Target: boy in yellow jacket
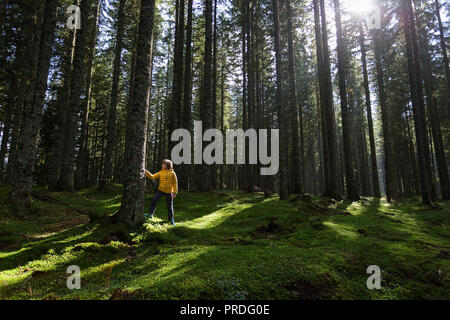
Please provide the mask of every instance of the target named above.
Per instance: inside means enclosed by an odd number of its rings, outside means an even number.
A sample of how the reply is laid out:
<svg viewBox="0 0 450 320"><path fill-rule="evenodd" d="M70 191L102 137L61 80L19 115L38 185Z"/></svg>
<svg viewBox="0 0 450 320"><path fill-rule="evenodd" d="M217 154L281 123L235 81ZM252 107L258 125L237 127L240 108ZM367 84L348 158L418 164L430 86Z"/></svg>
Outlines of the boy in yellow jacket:
<svg viewBox="0 0 450 320"><path fill-rule="evenodd" d="M162 160L162 170L153 175L147 169L145 173L149 179L155 180L159 179L158 191L155 195L152 201L150 208L150 215L152 219L158 202L163 195L166 199L168 210L168 219L171 224L175 226L173 205L173 201L176 197L178 192L178 183L176 174L173 169L173 165L172 161L168 160Z"/></svg>

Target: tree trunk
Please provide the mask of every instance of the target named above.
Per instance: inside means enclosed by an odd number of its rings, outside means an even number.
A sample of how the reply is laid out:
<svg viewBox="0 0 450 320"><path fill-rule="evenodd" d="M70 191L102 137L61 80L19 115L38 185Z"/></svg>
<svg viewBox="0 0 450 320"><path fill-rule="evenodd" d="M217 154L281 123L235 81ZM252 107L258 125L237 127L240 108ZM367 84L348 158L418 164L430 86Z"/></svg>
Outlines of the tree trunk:
<svg viewBox="0 0 450 320"><path fill-rule="evenodd" d="M296 194L302 193L303 189L302 186L301 175L303 164L301 161L299 146L299 129L298 110L296 86L296 78L295 80L296 73L295 69L294 48L293 34L292 15L291 0L286 0L287 10L287 19L288 24L287 28L288 34L288 63L289 85L289 110L291 122L292 145L292 172L294 185L292 191Z"/></svg>
<svg viewBox="0 0 450 320"><path fill-rule="evenodd" d="M172 97L172 101L170 109L169 130L169 150L171 150L176 143L171 141L171 136L174 131L179 128L182 123L182 111L183 113L182 102L183 76L183 47L185 19L185 0L176 0L176 17L175 36L174 51L173 74Z"/></svg>
<svg viewBox="0 0 450 320"><path fill-rule="evenodd" d="M252 29L253 21L253 7L252 0L250 0L245 2L246 18L246 43L247 51L246 55L247 73L247 116L245 129L253 129L255 101L254 96L254 76L253 45L252 41L253 39ZM249 144L245 143L245 161L246 163L244 167L244 188L248 193L252 192L254 183L253 170L253 166L249 164Z"/></svg>
<svg viewBox="0 0 450 320"><path fill-rule="evenodd" d="M241 1L241 30L242 52L242 107L242 127L245 131L248 127L248 109L247 94L248 90L247 81L247 66L248 62L247 55L247 26L246 28L248 18L247 17L247 7L245 1ZM237 184L241 189L244 184L246 179L245 175L247 174L243 167L239 165L238 170L241 174L239 174L239 180Z"/></svg>
<svg viewBox="0 0 450 320"><path fill-rule="evenodd" d="M192 98L192 39L193 17L193 0L188 0L188 5L186 39L186 49L184 67L184 88L182 120L182 127L187 130L192 131L192 112L191 108ZM182 168L182 173L180 181L180 187L187 188L189 184L189 166L185 164Z"/></svg>
<svg viewBox="0 0 450 320"><path fill-rule="evenodd" d="M138 226L144 222L145 167L146 143L148 113L149 103L149 93L151 85L150 79L151 75L152 48L155 8L155 0L141 0L141 6L139 32L137 46L135 81L132 100L132 104L128 105L127 120L127 130L125 148L124 161L127 165L124 169L124 173L125 181L121 207L116 216L116 220L132 226Z"/></svg>
<svg viewBox="0 0 450 320"><path fill-rule="evenodd" d="M45 5L44 18L40 38L40 43L37 56L38 62L35 74L34 88L29 88L32 93L24 111L24 124L21 136L21 142L19 146L15 169L15 178L11 186L9 196L9 200L19 209L24 209L29 206L30 202L31 190L33 183L33 172L42 115L44 101L47 88L47 79L48 77L56 24L57 0L46 0Z"/></svg>
<svg viewBox="0 0 450 320"><path fill-rule="evenodd" d="M330 184L330 169L327 157L326 159L324 154L328 154L327 132L326 113L325 111L326 107L326 103L324 97L324 77L323 62L322 33L321 33L319 5L318 0L313 1L314 6L315 36L317 68L317 76L318 92L316 92L317 102L320 114L320 124L321 134L319 142L319 155L321 171L325 188Z"/></svg>
<svg viewBox="0 0 450 320"><path fill-rule="evenodd" d="M213 17L214 15L213 40L213 67L212 88L212 128L217 128L217 0L214 0L214 10ZM214 191L217 187L217 165L213 164L211 167L211 186Z"/></svg>
<svg viewBox="0 0 450 320"><path fill-rule="evenodd" d="M120 0L119 4L118 13L117 29L113 68L113 76L111 90L110 102L108 116L107 136L106 147L105 168L103 178L101 179L100 186L104 187L106 183L110 183L112 178L112 172L114 150L116 146L116 134L117 108L119 92L119 84L121 73L123 41L125 22L125 10L126 0Z"/></svg>
<svg viewBox="0 0 450 320"><path fill-rule="evenodd" d="M6 112L5 116L5 120L2 134L2 138L0 148L0 181L3 181L4 177L5 158L6 158L10 136L11 126L13 118L13 112L12 114L14 95L14 88L16 88L16 83L10 83L9 86L8 100L6 104L5 112Z"/></svg>
<svg viewBox="0 0 450 320"><path fill-rule="evenodd" d="M56 123L54 140L55 142L50 153L50 160L48 178L48 188L53 191L58 190L61 171L62 162L64 145L65 127L68 105L69 105L70 91L70 84L71 70L73 62L76 34L76 30L74 30L71 35L67 36L65 45L66 55L64 58L63 67L62 66L64 78L62 86L58 88L56 107Z"/></svg>
<svg viewBox="0 0 450 320"><path fill-rule="evenodd" d="M6 6L9 1L10 0L3 0L1 1L0 2L0 35L3 34L3 27L6 16Z"/></svg>
<svg viewBox="0 0 450 320"><path fill-rule="evenodd" d="M212 102L212 86L211 82L212 74L212 60L213 26L212 22L213 18L213 7L212 0L205 0L205 38L204 67L203 80L201 94L201 104L200 108L201 112L201 118L203 122L203 134L212 124L212 114L211 110ZM201 178L200 191L208 191L212 189L212 180L211 182L212 175L211 168L204 164L202 170L203 174Z"/></svg>
<svg viewBox="0 0 450 320"><path fill-rule="evenodd" d="M327 137L328 153L324 153L324 157L328 158L329 173L330 175L329 182L324 195L337 199L337 200L341 199L341 195L339 193L339 181L338 152L336 134L336 126L332 92L331 68L330 63L330 55L328 43L328 36L326 14L324 0L320 0L322 27L322 40L323 44L322 46L323 52L324 86L325 92L324 96L325 102L326 124L327 128Z"/></svg>
<svg viewBox="0 0 450 320"><path fill-rule="evenodd" d="M87 188L87 170L86 165L88 161L87 141L88 137L88 124L91 99L92 76L94 55L95 55L95 48L97 41L97 36L98 16L100 8L100 1L97 0L90 33L90 41L88 55L88 59L86 71L86 75L85 96L83 104L81 130L79 141L79 150L77 156L76 168L75 172L74 183L75 189Z"/></svg>
<svg viewBox="0 0 450 320"><path fill-rule="evenodd" d="M330 56L328 44L328 35L326 17L325 6L323 0L319 0L320 4L320 16L319 13L319 3L315 3L315 12L317 12L317 19L321 18L321 34L315 39L319 39L321 43L316 45L320 51L318 49L318 57L320 69L319 74L321 85L321 97L322 115L323 119L322 123L323 137L323 153L325 169L325 191L323 195L337 199L341 199L339 192L339 182L338 153L336 135L336 129L333 103L330 60ZM320 22L317 21L316 32L320 27Z"/></svg>
<svg viewBox="0 0 450 320"><path fill-rule="evenodd" d="M67 110L64 145L63 150L63 155L60 178L60 186L62 190L73 190L74 186L74 172L77 130L81 105L81 98L84 69L84 61L86 49L86 43L88 23L89 0L81 0L80 8L81 12L81 29L77 30L73 61L73 66L71 74L71 88L69 105L69 109Z"/></svg>
<svg viewBox="0 0 450 320"><path fill-rule="evenodd" d="M374 194L377 198L381 197L377 162L376 151L375 138L373 124L372 113L369 84L367 66L366 50L364 32L362 22L360 19L359 24L360 39L359 37L360 44L362 65L363 71L363 82L365 93L365 102L368 125L369 135L370 150L371 166L371 176L372 186Z"/></svg>
<svg viewBox="0 0 450 320"><path fill-rule="evenodd" d="M21 49L16 51L17 72L17 76L14 80L19 83L19 88L15 104L14 117L8 158L7 175L7 183L12 184L15 179L15 171L16 161L19 155L18 150L20 146L20 140L24 124L23 120L26 104L31 104L33 99L36 82L36 74L39 62L39 53L41 30L44 18L45 2L41 2L37 3L31 2L20 8L24 11L21 21L23 25L19 28L24 35L21 44Z"/></svg>
<svg viewBox="0 0 450 320"><path fill-rule="evenodd" d="M347 58L342 30L340 10L340 4L339 0L334 0L335 19L336 27L337 46L338 64L339 89L341 104L342 127L343 133L344 164L345 170L345 181L348 200L356 201L360 199L355 179L352 147L351 138L351 127L347 91Z"/></svg>
<svg viewBox="0 0 450 320"><path fill-rule="evenodd" d="M188 15L187 19L186 42L186 47L185 60L184 69L185 67L184 76L184 86L183 109L183 128L184 128L190 131L192 127L191 122L192 121L191 117L192 89L192 39L193 17L193 0L188 0Z"/></svg>
<svg viewBox="0 0 450 320"><path fill-rule="evenodd" d="M254 129L257 130L264 128L263 113L263 74L261 69L264 41L262 37L261 26L261 19L262 15L261 2L260 0L255 0L254 29L254 58L255 80L255 96ZM255 183L256 186L263 190L265 189L265 183L266 179L260 175L261 164L257 164L254 169Z"/></svg>
<svg viewBox="0 0 450 320"><path fill-rule="evenodd" d="M280 187L279 194L281 200L287 200L289 195L288 190L288 174L287 170L288 156L287 144L288 136L287 138L286 111L283 107L284 105L284 93L282 81L282 61L280 43L280 31L278 7L278 0L272 0L273 19L274 29L274 46L275 52L276 74L276 105L278 116L280 135L280 165L281 163L279 179Z"/></svg>
<svg viewBox="0 0 450 320"><path fill-rule="evenodd" d="M133 35L133 41L131 49L132 60L129 72L130 76L129 77L129 90L127 99L127 103L126 105L127 107L132 104L133 95L135 84L136 79L135 75L136 73L137 47L139 28L139 26L138 26L134 28ZM122 162L120 170L120 175L119 180L122 184L124 180L124 169L127 165L123 163L124 157L122 157ZM125 136L124 141L124 148L125 146L126 138ZM125 128L126 126L128 124L125 124ZM124 150L121 151L124 153ZM153 54L152 57L153 59Z"/></svg>
<svg viewBox="0 0 450 320"><path fill-rule="evenodd" d="M449 61L448 57L446 44L444 32L444 28L442 22L440 14L440 9L439 0L435 0L436 14L436 15L438 22L440 38L440 44L443 57L443 63L445 71L447 83L447 94L450 94L450 78ZM448 106L450 106L450 99L447 100L449 101L447 105Z"/></svg>
<svg viewBox="0 0 450 320"><path fill-rule="evenodd" d="M402 16L408 60L408 68L411 91L411 97L413 108L414 119L417 144L417 154L419 162L420 178L422 201L426 204L433 205L433 186L431 168L431 164L428 135L426 129L426 117L424 105L423 92L421 77L418 47L413 13L412 11L411 0L407 0L402 3Z"/></svg>
<svg viewBox="0 0 450 320"><path fill-rule="evenodd" d="M424 81L426 96L426 102L431 125L433 139L437 165L442 198L446 200L450 200L450 185L448 169L445 154L438 107L438 103L436 99L432 71L431 59L429 51L429 40L426 33L426 30L421 30L421 40L420 47L423 53L422 53L424 72ZM447 61L447 67L446 72L448 72L448 58ZM445 49L445 41L443 41L444 46L441 48ZM417 20L419 29L421 24ZM444 55L444 60L446 59L446 55ZM436 0L437 6L438 11L438 4Z"/></svg>
<svg viewBox="0 0 450 320"><path fill-rule="evenodd" d="M374 52L376 72L378 91L379 105L381 113L384 149L384 159L386 198L389 203L395 198L395 191L393 183L394 176L393 174L392 155L393 155L391 143L391 136L386 99L386 95L384 85L384 74L382 64L382 53L384 49L382 46L382 37L381 30L374 30Z"/></svg>
<svg viewBox="0 0 450 320"><path fill-rule="evenodd" d="M224 119L225 97L225 72L226 58L222 51L221 60L221 81L220 88L221 92L220 105L220 129L223 135L224 133L225 135L224 124ZM225 188L225 170L226 166L222 165L220 169L219 185L219 189L222 190ZM223 35L222 38L223 40ZM222 44L223 46L223 41Z"/></svg>

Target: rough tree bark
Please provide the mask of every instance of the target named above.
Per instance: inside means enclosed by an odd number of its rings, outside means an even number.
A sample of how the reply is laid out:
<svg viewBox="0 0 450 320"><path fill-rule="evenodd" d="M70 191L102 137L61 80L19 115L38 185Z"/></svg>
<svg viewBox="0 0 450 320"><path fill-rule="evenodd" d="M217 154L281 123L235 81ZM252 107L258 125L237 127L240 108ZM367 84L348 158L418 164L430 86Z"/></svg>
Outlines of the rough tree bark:
<svg viewBox="0 0 450 320"><path fill-rule="evenodd" d="M171 141L172 132L179 128L182 122L182 111L183 113L182 102L183 76L183 53L184 51L183 46L185 23L185 0L176 0L176 19L175 34L173 66L172 102L171 102L169 122L169 150L171 150L176 143Z"/></svg>
<svg viewBox="0 0 450 320"><path fill-rule="evenodd" d="M205 131L212 126L212 114L211 110L212 104L212 86L211 82L212 74L212 58L213 26L212 22L213 18L213 7L212 0L205 0L205 36L204 49L205 47L204 56L204 69L201 93L201 104L200 108L201 112L201 118L203 122L203 131ZM208 165L203 165L201 181L200 184L200 191L208 191L212 189L211 176L211 169Z"/></svg>
<svg viewBox="0 0 450 320"><path fill-rule="evenodd" d="M447 83L447 89L448 89L447 93L450 94L450 78L449 61L447 51L446 42L444 33L444 29L441 18L439 0L435 0L436 14L436 15L438 22L439 29L440 39L441 52L443 56L443 63L445 70L446 77ZM448 99L449 101L447 105L449 106L450 104L450 99Z"/></svg>
<svg viewBox="0 0 450 320"><path fill-rule="evenodd" d="M355 201L360 199L354 173L354 165L351 138L351 127L347 91L347 58L342 30L340 10L340 4L339 0L334 0L335 19L336 27L337 46L338 66L339 88L341 108L342 123L344 156L345 178L345 182L348 199Z"/></svg>
<svg viewBox="0 0 450 320"><path fill-rule="evenodd" d="M443 140L439 113L438 102L435 93L435 88L432 70L432 62L430 54L429 41L426 30L420 26L424 26L418 14L417 16L417 27L420 31L420 35L419 39L424 75L424 84L426 96L426 104L429 116L431 126L431 130L437 166L440 185L441 193L443 199L450 200L450 184L447 163L445 156L445 150Z"/></svg>
<svg viewBox="0 0 450 320"><path fill-rule="evenodd" d="M254 81L253 40L253 0L245 1L245 12L246 10L245 19L246 47L247 53L246 51L247 91L246 129L250 129L253 128L255 102L254 95ZM248 193L252 192L254 183L253 166L249 164L249 146L246 140L245 155L244 176L243 175L244 180L243 187Z"/></svg>
<svg viewBox="0 0 450 320"><path fill-rule="evenodd" d="M274 46L275 52L276 74L276 101L280 134L280 164L281 162L279 179L280 187L279 194L281 200L287 200L289 195L288 190L287 160L288 153L286 140L287 141L286 111L283 107L284 103L284 93L282 81L282 61L280 43L280 30L278 6L278 0L272 0L273 19L274 29Z"/></svg>
<svg viewBox="0 0 450 320"><path fill-rule="evenodd" d="M80 110L81 106L81 98L84 70L84 61L86 50L86 41L88 29L88 16L90 0L81 0L80 6L81 14L81 29L77 30L73 61L73 66L70 78L71 78L71 87L69 105L66 116L65 137L64 142L62 163L61 168L60 181L59 185L62 190L73 190L74 186L74 172L77 130Z"/></svg>
<svg viewBox="0 0 450 320"><path fill-rule="evenodd" d="M74 183L75 189L79 189L87 187L88 152L87 148L88 130L88 124L91 100L92 75L93 69L93 63L95 52L95 46L97 42L97 36L98 16L100 8L100 1L97 0L93 18L89 38L90 36L90 41L87 61L86 74L85 96L82 109L82 119L79 142L79 148L77 156Z"/></svg>
<svg viewBox="0 0 450 320"><path fill-rule="evenodd" d="M371 168L371 176L372 186L374 193L375 197L381 197L377 162L376 153L375 138L373 124L371 103L370 96L369 81L368 76L367 65L366 50L365 39L362 21L360 19L359 24L359 29L360 35L359 39L360 43L361 55L363 74L363 83L365 94L365 102L368 125L369 135L370 152Z"/></svg>
<svg viewBox="0 0 450 320"><path fill-rule="evenodd" d="M106 183L111 181L113 170L113 155L116 144L116 128L117 108L119 92L119 84L121 72L122 53L123 45L123 40L125 25L125 10L126 0L120 0L119 4L117 25L116 32L116 39L113 68L113 76L112 80L110 101L108 117L107 136L106 147L105 166L103 178L101 180L100 187L104 187Z"/></svg>
<svg viewBox="0 0 450 320"><path fill-rule="evenodd" d="M192 88L192 39L193 17L193 0L188 0L187 26L186 35L186 41L185 45L186 49L184 67L184 88L182 120L182 127L190 131L192 130L191 118ZM182 173L180 181L180 186L186 189L189 185L189 166L186 165L182 167Z"/></svg>
<svg viewBox="0 0 450 320"><path fill-rule="evenodd" d="M430 153L428 135L426 129L426 117L424 104L423 89L422 85L417 38L411 2L411 0L405 0L402 4L402 20L404 29L408 63L408 68L411 92L417 146L417 153L419 165L419 169L422 200L425 204L433 205L433 188Z"/></svg>
<svg viewBox="0 0 450 320"><path fill-rule="evenodd" d="M217 128L217 0L214 0L214 6L213 19L214 23L213 32L213 63L212 96L212 128ZM211 167L211 186L214 191L217 187L217 167L215 163Z"/></svg>
<svg viewBox="0 0 450 320"><path fill-rule="evenodd" d="M128 107L127 114L127 128L125 148L124 161L127 165L124 169L124 188L121 207L115 216L115 220L134 227L144 223L145 167L146 143L150 85L153 35L155 8L155 0L141 0L141 6L139 30L138 36L136 61L135 82L133 91L132 102Z"/></svg>
<svg viewBox="0 0 450 320"><path fill-rule="evenodd" d="M325 169L325 190L324 195L338 200L342 198L339 192L339 182L338 153L336 135L336 130L332 91L330 56L328 42L328 36L326 14L324 0L314 1L316 16L321 21L317 21L318 24L320 33L317 39L322 42L316 45L319 50L317 52L321 59L318 58L319 65L321 66L319 73L319 83L321 83L321 92L320 94L321 104L323 139L323 153Z"/></svg>
<svg viewBox="0 0 450 320"><path fill-rule="evenodd" d="M19 209L24 209L28 207L30 203L30 198L33 181L34 162L35 158L41 122L44 101L47 88L47 79L48 77L56 24L57 0L47 0L45 3L44 20L42 26L40 38L40 42L37 55L38 59L33 81L34 88L28 88L32 92L24 110L24 123L21 136L15 168L15 178L11 186L9 196L9 200Z"/></svg>
<svg viewBox="0 0 450 320"><path fill-rule="evenodd" d="M36 77L36 71L38 67L39 59L39 49L42 23L44 18L45 2L20 2L19 7L22 12L21 25L19 28L23 36L21 43L21 47L18 51L16 58L17 64L17 76L15 80L19 83L19 88L17 96L14 103L15 106L10 144L9 148L8 161L6 176L7 184L13 184L15 177L15 168L18 155L21 134L23 127L24 108L26 103L31 103L34 93Z"/></svg>
<svg viewBox="0 0 450 320"><path fill-rule="evenodd" d="M303 189L302 186L301 175L303 164L301 160L299 145L299 116L297 99L296 82L295 76L296 76L295 66L293 32L292 15L291 0L286 0L287 10L287 20L288 24L287 28L288 34L288 63L289 85L289 110L292 132L291 131L292 139L292 165L294 186L292 191L296 194L302 193Z"/></svg>
<svg viewBox="0 0 450 320"><path fill-rule="evenodd" d="M379 105L381 113L383 137L384 158L385 180L385 190L387 202L391 202L396 197L393 181L394 177L393 175L392 156L391 133L389 122L384 81L384 73L382 63L382 53L384 48L382 46L382 30L374 30L373 36L374 46L374 52L377 82ZM381 6L381 14L383 14L383 9Z"/></svg>
<svg viewBox="0 0 450 320"><path fill-rule="evenodd" d="M326 187L329 183L330 176L329 171L330 169L328 163L323 154L327 153L328 147L327 138L327 132L325 107L323 73L323 56L322 39L320 21L319 5L318 0L313 0L314 10L315 39L317 67L316 66L317 74L318 95L316 94L318 109L319 107L320 119L320 124L321 134L319 137L319 151L320 167L323 178L323 185Z"/></svg>
<svg viewBox="0 0 450 320"><path fill-rule="evenodd" d="M65 45L65 55L62 69L64 75L62 87L58 88L57 97L56 116L57 120L54 138L55 143L52 147L49 166L48 179L48 189L54 191L59 189L59 183L64 146L65 124L70 94L70 84L71 70L73 62L76 33L76 28L71 34L66 37L64 47Z"/></svg>

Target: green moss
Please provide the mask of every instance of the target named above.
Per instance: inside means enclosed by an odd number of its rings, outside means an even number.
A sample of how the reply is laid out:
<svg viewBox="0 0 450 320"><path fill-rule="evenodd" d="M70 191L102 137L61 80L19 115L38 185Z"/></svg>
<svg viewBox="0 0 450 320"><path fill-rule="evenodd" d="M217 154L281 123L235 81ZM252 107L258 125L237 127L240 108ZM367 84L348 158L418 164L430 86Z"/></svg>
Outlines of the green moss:
<svg viewBox="0 0 450 320"><path fill-rule="evenodd" d="M312 197L312 204L292 197L291 202L281 202L275 197L264 198L262 194L250 194L238 192L181 193L175 202L177 226L172 228L166 221L166 206L161 200L154 219L146 223L141 231L130 231L125 226L101 222L91 222L84 213L110 217L120 206L121 186L115 186L103 191L92 189L70 193L50 193L64 205L33 199L33 211L17 218L5 204L0 207L0 299L160 299L437 299L450 297L450 227L449 202L441 203L440 209L429 209L416 200L389 204L382 200L370 198L355 202L330 203L326 198ZM369 265L378 265L382 270L382 290L369 291L366 287L366 270ZM71 265L79 265L82 273L82 290L69 291L66 287L66 268ZM0 185L0 201L6 201L7 187ZM152 199L150 194L146 196L147 207Z"/></svg>

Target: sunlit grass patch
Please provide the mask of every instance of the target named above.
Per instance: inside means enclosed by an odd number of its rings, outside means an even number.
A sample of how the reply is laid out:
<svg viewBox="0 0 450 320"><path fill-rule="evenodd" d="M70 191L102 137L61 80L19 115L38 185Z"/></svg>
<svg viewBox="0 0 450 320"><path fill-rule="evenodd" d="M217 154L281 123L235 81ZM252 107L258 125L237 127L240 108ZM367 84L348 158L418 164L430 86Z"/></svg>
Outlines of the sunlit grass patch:
<svg viewBox="0 0 450 320"><path fill-rule="evenodd" d="M367 198L354 202L333 202L329 199L313 196L311 204L292 196L289 202L279 201L276 196L265 198L261 193L249 194L244 192L180 193L175 202L176 227L167 224L167 209L164 201L160 201L154 219L148 220L141 230L129 232L125 226L90 222L82 212L110 215L119 209L121 196L121 186L113 186L103 191L94 188L77 192L50 193L52 197L64 203L58 204L34 199L32 211L22 217L17 217L4 206L0 208L0 298L7 299L286 299L380 299L439 298L449 297L450 257L450 219L448 202L440 203L441 207L434 209L423 206L416 200L388 204L384 199ZM382 291L369 291L366 286L366 268L374 263L382 269ZM71 265L78 265L82 272L82 289L71 291L66 288L66 268ZM7 187L0 185L0 199L6 199ZM145 199L148 207L153 196L150 192Z"/></svg>
<svg viewBox="0 0 450 320"><path fill-rule="evenodd" d="M331 222L325 222L324 225L329 227L331 228L341 235L346 237L356 239L354 238L360 237L356 229L352 227L344 224L340 224Z"/></svg>

